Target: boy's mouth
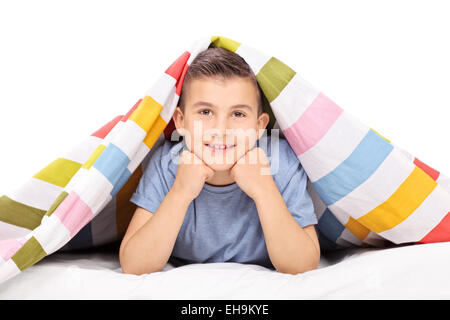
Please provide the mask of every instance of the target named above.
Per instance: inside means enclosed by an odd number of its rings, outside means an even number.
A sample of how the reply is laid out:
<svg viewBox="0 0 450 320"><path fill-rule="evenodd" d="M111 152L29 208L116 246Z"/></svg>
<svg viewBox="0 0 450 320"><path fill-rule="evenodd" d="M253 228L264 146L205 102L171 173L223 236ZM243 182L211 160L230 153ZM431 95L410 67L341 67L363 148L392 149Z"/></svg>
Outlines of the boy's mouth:
<svg viewBox="0 0 450 320"><path fill-rule="evenodd" d="M235 145L233 144L212 143L211 143L205 143L205 146L210 150L213 152L226 152L234 148Z"/></svg>

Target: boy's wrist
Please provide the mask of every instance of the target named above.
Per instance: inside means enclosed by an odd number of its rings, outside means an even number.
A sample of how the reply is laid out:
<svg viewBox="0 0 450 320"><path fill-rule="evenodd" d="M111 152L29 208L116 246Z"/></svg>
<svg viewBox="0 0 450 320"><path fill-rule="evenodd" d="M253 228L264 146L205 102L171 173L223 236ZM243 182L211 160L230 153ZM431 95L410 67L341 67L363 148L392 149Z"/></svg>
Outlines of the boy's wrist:
<svg viewBox="0 0 450 320"><path fill-rule="evenodd" d="M267 178L265 182L261 184L255 193L252 197L256 204L257 203L258 203L266 200L268 195L272 194L275 192L279 192L274 180L271 176L270 178L272 179Z"/></svg>
<svg viewBox="0 0 450 320"><path fill-rule="evenodd" d="M175 182L169 191L171 193L177 198L177 201L181 201L187 203L185 204L190 204L193 200L191 195L182 188Z"/></svg>

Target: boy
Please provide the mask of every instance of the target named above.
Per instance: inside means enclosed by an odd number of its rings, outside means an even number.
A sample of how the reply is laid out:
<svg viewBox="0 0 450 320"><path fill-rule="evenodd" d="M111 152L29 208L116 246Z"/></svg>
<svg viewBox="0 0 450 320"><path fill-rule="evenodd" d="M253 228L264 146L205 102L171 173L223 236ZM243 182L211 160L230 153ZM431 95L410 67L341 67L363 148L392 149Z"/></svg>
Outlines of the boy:
<svg viewBox="0 0 450 320"><path fill-rule="evenodd" d="M266 136L272 148L257 147L269 121L269 115L262 111L262 95L255 76L245 60L233 52L220 48L210 48L198 54L189 67L184 80L182 93L173 118L178 133L183 136L183 141L178 143L167 140L154 152L134 194L130 200L138 206L120 246L120 262L124 273L142 274L161 271L168 261L176 266L190 263L233 262L258 264L285 273L296 274L317 268L320 256L320 250L314 226L317 222L311 198L306 189L306 174L296 156L285 139L279 139L279 154L275 154L273 144L275 137ZM277 155L280 168L276 173L271 167Z"/></svg>

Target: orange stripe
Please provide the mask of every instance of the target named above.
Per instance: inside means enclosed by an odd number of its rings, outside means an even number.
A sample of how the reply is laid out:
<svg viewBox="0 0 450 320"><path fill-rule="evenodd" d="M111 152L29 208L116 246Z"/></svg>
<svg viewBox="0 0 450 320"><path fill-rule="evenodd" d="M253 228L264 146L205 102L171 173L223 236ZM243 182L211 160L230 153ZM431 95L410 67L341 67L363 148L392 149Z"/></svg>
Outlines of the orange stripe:
<svg viewBox="0 0 450 320"><path fill-rule="evenodd" d="M412 172L392 195L383 203L365 215L357 219L357 221L374 232L379 233L391 229L409 217L422 203L434 189L437 184L434 180L421 169L416 166Z"/></svg>
<svg viewBox="0 0 450 320"><path fill-rule="evenodd" d="M363 240L367 237L370 232L370 230L368 229L356 220L354 218L350 217L345 227L353 234L359 239L362 241Z"/></svg>
<svg viewBox="0 0 450 320"><path fill-rule="evenodd" d="M149 96L145 96L142 100L139 105L134 112L130 115L129 120L133 121L141 127L144 131L148 133L153 124L158 117L163 107L155 100Z"/></svg>
<svg viewBox="0 0 450 320"><path fill-rule="evenodd" d="M143 143L146 144L149 149L151 149L166 127L167 125L166 123L161 116L158 116L158 117L154 123L146 137L144 138Z"/></svg>

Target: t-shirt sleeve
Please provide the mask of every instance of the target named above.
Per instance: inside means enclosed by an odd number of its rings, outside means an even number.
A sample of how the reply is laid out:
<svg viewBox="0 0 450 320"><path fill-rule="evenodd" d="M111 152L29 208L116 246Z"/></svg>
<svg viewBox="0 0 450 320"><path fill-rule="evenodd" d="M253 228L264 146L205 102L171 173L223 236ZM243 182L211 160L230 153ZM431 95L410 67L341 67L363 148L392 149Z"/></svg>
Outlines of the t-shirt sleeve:
<svg viewBox="0 0 450 320"><path fill-rule="evenodd" d="M314 211L314 207L312 199L307 189L307 175L299 161L298 165L294 165L291 170L288 170L289 173L287 178L288 182L285 188L281 193L287 207L294 218L298 222L301 227L305 227L309 225L313 225L318 223L317 218Z"/></svg>
<svg viewBox="0 0 450 320"><path fill-rule="evenodd" d="M149 160L148 165L144 168L142 176L134 193L130 199L131 202L153 213L156 211L167 193L164 181L164 175L161 160L161 146L158 151L156 150Z"/></svg>

